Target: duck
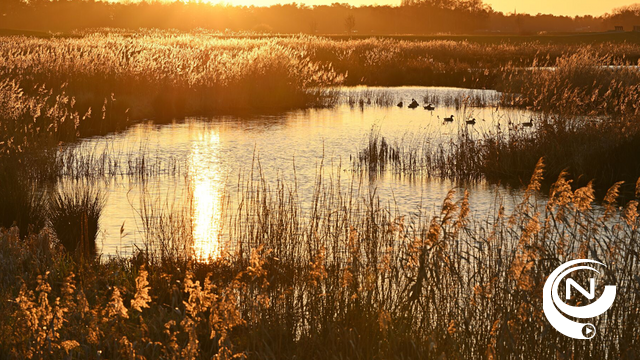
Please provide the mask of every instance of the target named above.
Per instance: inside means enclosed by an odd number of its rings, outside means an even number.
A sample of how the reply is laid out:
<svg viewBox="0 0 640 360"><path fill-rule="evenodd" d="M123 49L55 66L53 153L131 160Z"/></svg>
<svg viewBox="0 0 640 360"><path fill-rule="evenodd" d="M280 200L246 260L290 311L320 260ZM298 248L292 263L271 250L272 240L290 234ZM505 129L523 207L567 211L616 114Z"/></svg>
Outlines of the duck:
<svg viewBox="0 0 640 360"><path fill-rule="evenodd" d="M397 104L397 108L398 107L402 108L403 106L403 102L401 101Z"/></svg>
<svg viewBox="0 0 640 360"><path fill-rule="evenodd" d="M453 122L454 120L454 115L449 116L451 117L445 117L443 120L446 122Z"/></svg>
<svg viewBox="0 0 640 360"><path fill-rule="evenodd" d="M476 123L476 119L474 118L470 118L472 119L466 120L466 124L474 125Z"/></svg>
<svg viewBox="0 0 640 360"><path fill-rule="evenodd" d="M408 107L412 109L414 109L418 107L419 106L418 102L414 99L412 99L412 101Z"/></svg>
<svg viewBox="0 0 640 360"><path fill-rule="evenodd" d="M529 122L523 122L522 125L524 127L532 127L533 125L533 120L534 119L530 118Z"/></svg>
<svg viewBox="0 0 640 360"><path fill-rule="evenodd" d="M424 109L427 110L431 111L435 110L435 108L432 104L428 104L424 106Z"/></svg>

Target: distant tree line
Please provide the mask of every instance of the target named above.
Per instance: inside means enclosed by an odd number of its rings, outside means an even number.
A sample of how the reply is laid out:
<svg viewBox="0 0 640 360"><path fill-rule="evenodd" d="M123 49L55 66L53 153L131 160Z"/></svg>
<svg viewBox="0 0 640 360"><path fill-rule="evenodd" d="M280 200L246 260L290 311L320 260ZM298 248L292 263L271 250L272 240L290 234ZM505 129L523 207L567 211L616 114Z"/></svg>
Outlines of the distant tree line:
<svg viewBox="0 0 640 360"><path fill-rule="evenodd" d="M616 26L621 26L629 30L633 29L634 26L640 26L640 4L634 4L627 6L618 8L613 11L612 15L606 17L605 22L606 26L610 28L614 28Z"/></svg>
<svg viewBox="0 0 640 360"><path fill-rule="evenodd" d="M599 17L588 16L572 17L539 14L535 15L496 12L480 0L401 0L400 6L364 6L358 7L337 3L327 6L308 6L296 3L266 7L230 6L199 1L177 2L141 1L112 2L88 0L0 0L0 28L47 31L68 31L79 29L108 27L129 29L148 28L173 28L183 30L202 28L217 31L251 31L261 33L359 34L363 35L378 34L496 33L533 34L543 32L607 31L619 25L631 30L635 24L640 26L640 4L618 9L611 14Z"/></svg>

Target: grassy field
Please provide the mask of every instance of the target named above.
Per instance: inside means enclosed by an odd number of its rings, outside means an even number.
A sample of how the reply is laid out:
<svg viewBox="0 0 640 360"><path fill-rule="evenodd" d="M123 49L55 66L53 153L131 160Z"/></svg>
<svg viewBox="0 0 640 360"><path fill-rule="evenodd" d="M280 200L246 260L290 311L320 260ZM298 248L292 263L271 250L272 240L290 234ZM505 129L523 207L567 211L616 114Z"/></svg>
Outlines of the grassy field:
<svg viewBox="0 0 640 360"><path fill-rule="evenodd" d="M400 34L396 35L390 34L359 34L355 33L350 35L340 34L319 34L319 36L333 40L347 41L352 40L364 40L372 38L387 39L402 41L439 41L443 40L456 42L463 41L487 45L507 43L540 43L570 45L590 45L602 43L629 43L636 44L640 43L640 32L617 32L611 31L609 32L582 32L535 34L529 35L501 33L483 33L460 35L422 35ZM0 29L0 36L17 36L50 37L54 36L63 37L78 37L78 33L61 33L57 34L35 31L12 29ZM292 38L298 35L284 34L263 34L239 33L230 35L221 33L215 33L218 38L242 38L253 39L276 38ZM127 34L134 35L136 31L131 31Z"/></svg>
<svg viewBox="0 0 640 360"><path fill-rule="evenodd" d="M326 105L331 103L331 95L313 91L330 85L440 85L479 88L500 88L505 68L554 66L561 56L586 50L595 56L607 57L609 64L636 64L640 56L640 46L635 42L598 41L593 44L540 41L536 38L515 40L490 40L439 37L428 39L406 37L394 38L356 38L340 41L326 37L295 36L281 37L222 37L204 32L185 33L162 31L126 32L81 33L73 37L54 37L50 38L7 36L0 47L0 78L14 81L28 94L40 86L55 91L63 90L75 98L82 111L88 108L100 108L106 99L117 98L117 107L130 112L130 118L168 118L225 112L278 109Z"/></svg>

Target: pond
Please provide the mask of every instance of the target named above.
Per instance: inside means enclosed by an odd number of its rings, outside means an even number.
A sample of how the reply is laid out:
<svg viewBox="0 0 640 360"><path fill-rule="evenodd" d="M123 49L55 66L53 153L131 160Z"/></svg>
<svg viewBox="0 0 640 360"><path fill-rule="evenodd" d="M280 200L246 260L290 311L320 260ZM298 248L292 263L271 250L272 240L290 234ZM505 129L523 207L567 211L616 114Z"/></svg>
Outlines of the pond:
<svg viewBox="0 0 640 360"><path fill-rule="evenodd" d="M232 211L238 205L232 194L238 194L251 176L274 186L279 181L295 189L303 210L311 201L319 172L346 188L357 186L361 197L374 191L382 203L389 204L401 214L432 212L439 208L450 189L455 189L459 197L465 189L469 190L472 213L483 214L494 206L497 196L513 203L517 198L520 190L485 183L457 184L450 181L419 176L403 176L389 172L373 175L357 170L352 166L353 158L366 144L373 128L392 142L408 141L417 134L426 134L432 139L446 140L466 128L475 137L495 130L498 125L505 127L529 120L532 114L519 110L498 108L495 101L498 95L495 91L428 87L362 88L340 88L340 103L332 108L297 110L276 115L224 116L208 118L191 118L165 125L141 123L121 133L85 139L78 144L71 145L78 158L90 158L94 165L109 162L128 169L99 177L98 185L107 195L99 226L98 249L104 256L130 254L135 246L139 246L144 236L143 216L159 216L154 208L159 207L180 213L180 209L189 207L190 227L198 256L216 256L228 245L220 243L224 230L221 221L224 211ZM406 108L413 97L421 104L415 109ZM435 110L429 111L422 107L427 102L435 104ZM476 118L476 125L467 125L464 119ZM455 122L446 123L441 119L454 115ZM144 164L144 175L135 174ZM398 101L403 101L403 107L395 106Z"/></svg>

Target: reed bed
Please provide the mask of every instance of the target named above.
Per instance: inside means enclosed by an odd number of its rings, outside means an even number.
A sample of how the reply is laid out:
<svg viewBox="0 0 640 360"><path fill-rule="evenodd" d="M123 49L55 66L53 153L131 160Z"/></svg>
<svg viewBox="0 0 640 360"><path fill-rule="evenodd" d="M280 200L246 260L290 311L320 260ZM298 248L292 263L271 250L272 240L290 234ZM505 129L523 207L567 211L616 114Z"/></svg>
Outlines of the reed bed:
<svg viewBox="0 0 640 360"><path fill-rule="evenodd" d="M640 69L621 60L617 61L610 55L599 55L590 49L583 49L574 54L559 56L551 68L525 68L510 66L505 67L499 88L504 91L495 99L477 99L468 96L443 99L446 105L465 110L473 106L490 104L496 107L519 107L534 111L525 124L510 124L478 136L470 136L469 131L460 131L455 139L443 142L423 134L413 134L402 139L388 140L379 134L373 134L356 157L355 167L378 171L390 167L396 172L411 174L418 173L461 180L487 180L522 185L531 175L531 170L541 157L545 158L549 177L545 184L546 188L565 170L570 171L577 186L583 186L593 180L595 188L602 194L617 181L624 180L623 193L627 196L633 193L633 184L640 173L640 164L630 155L640 152L639 102L640 86ZM424 101L437 104L438 99L427 96Z"/></svg>
<svg viewBox="0 0 640 360"><path fill-rule="evenodd" d="M391 93L384 91L374 91L365 89L361 90L351 91L347 90L341 97L341 102L350 106L351 107L357 107L363 108L366 106L370 106L389 107L397 104L395 97Z"/></svg>
<svg viewBox="0 0 640 360"><path fill-rule="evenodd" d="M64 96L53 100L48 94L26 98L14 83L0 81L0 211L0 226L9 227L15 224L19 226L24 237L32 226L37 232L44 224L44 217L42 211L42 196L37 190L41 184L55 177L55 146L60 139L66 137L70 130L75 137L74 117L67 117L67 107ZM62 120L67 120L63 125Z"/></svg>
<svg viewBox="0 0 640 360"><path fill-rule="evenodd" d="M502 76L497 85L498 89L505 93L500 104L504 106L517 106L567 116L583 115L588 117L603 116L617 121L637 118L640 113L637 105L640 92L640 69L636 63L623 59L617 59L611 53L598 53L589 48L584 48L572 53L568 53L558 57L548 68L540 67L539 63L533 62L531 67L526 68L510 66L505 67Z"/></svg>
<svg viewBox="0 0 640 360"><path fill-rule="evenodd" d="M21 88L31 91L34 86L45 85L53 90L63 86L74 95L79 103L96 108L103 106L104 99L112 100L109 106L122 110L130 109L132 119L148 118L167 119L189 115L203 115L223 111L247 111L251 109L282 109L320 105L326 96L323 87L341 83L342 76L333 71L331 65L312 60L303 47L283 45L278 39L224 39L212 36L170 32L148 31L130 35L95 33L80 37L45 39L18 37L5 38L0 48L3 60L0 66L0 78L17 81ZM291 40L301 43L305 38Z"/></svg>
<svg viewBox="0 0 640 360"><path fill-rule="evenodd" d="M73 37L36 38L32 37L5 37L0 46L0 78L16 81L21 88L31 93L44 84L48 89L65 88L81 105L83 112L91 106L94 111L106 107L113 111L111 121L144 118L167 119L191 115L257 110L272 110L333 104L335 100L327 85L376 85L380 86L419 85L462 86L472 88L494 88L504 83L505 74L529 68L554 67L570 54L587 53L600 59L599 63L608 66L621 64L636 65L640 55L639 45L625 43L573 44L516 43L484 44L462 41L414 41L370 38L339 41L321 37L305 36L248 38L244 37L223 37L205 32L187 32L143 30L133 33L114 31L85 32ZM105 124L94 124L98 129Z"/></svg>
<svg viewBox="0 0 640 360"><path fill-rule="evenodd" d="M475 107L479 108L484 107L490 107L498 105L502 99L502 95L497 92L493 94L479 93L475 93L471 90L454 94L448 93L438 93L427 90L422 97L423 103L435 106L442 106L454 108L457 110ZM338 97L336 104L345 104L351 107L358 107L363 108L368 106L389 107L396 106L401 100L388 91L373 90L365 88L359 90L356 86L355 90L348 88L343 88Z"/></svg>
<svg viewBox="0 0 640 360"><path fill-rule="evenodd" d="M409 41L373 38L356 40L332 41L322 38L313 38L307 47L317 61L330 62L338 73L348 73L345 84L350 85L362 84L384 86L419 85L458 86L472 88L494 88L507 68L538 67L554 66L557 60L568 54L584 51L601 56L607 56L611 62L626 62L636 66L640 54L638 45L627 43L623 44L605 43L588 45L584 44L545 44L536 42L520 43L483 44L464 41L436 40L428 41Z"/></svg>
<svg viewBox="0 0 640 360"><path fill-rule="evenodd" d="M583 117L569 117L540 113L533 117L532 127L526 127L521 124L513 124L508 127L498 125L492 130L478 134L473 132L469 126L460 128L452 138L442 139L427 132L409 133L398 139L389 139L373 128L363 148L352 158L353 169L376 173L388 171L397 174L448 179L463 182L487 180L493 183L501 183L521 187L532 174L531 169L540 158L544 158L549 176L557 177L566 171L572 171L570 177L575 186L584 186L590 182L600 197L616 182L622 180L621 192L626 199L633 196L635 179L640 175L640 165L635 158L628 155L640 151L638 125L630 122L599 120L587 120ZM544 189L549 189L553 181L547 179L543 181Z"/></svg>
<svg viewBox="0 0 640 360"><path fill-rule="evenodd" d="M95 213L88 218L97 218L99 213L92 210L97 207L82 196L74 198L81 189L72 187L67 189L56 198L48 196L61 178L72 179L81 182L103 180L111 177L126 176L146 179L152 176L178 176L182 171L182 165L172 157L162 160L152 156L143 148L127 151L115 151L107 142L99 149L89 149L75 142L82 137L89 135L97 129L106 130L126 126L117 122L111 122L112 111L108 107L108 100L101 111L88 111L83 115L79 112L76 100L63 89L55 91L40 86L35 93L24 92L17 80L0 80L0 226L7 228L17 224L23 237L32 231L37 233L45 226L48 218L53 218L49 211L62 215L68 210L74 213L71 217L78 221L82 213ZM110 122L106 127L94 127L96 123ZM92 244L95 240L94 231L90 231Z"/></svg>
<svg viewBox="0 0 640 360"><path fill-rule="evenodd" d="M296 185L283 183L270 190L264 181L246 181L242 206L233 214L237 219L230 240L239 246L205 262L149 257L143 250L133 257L106 259L83 265L72 260L46 231L21 239L16 228L0 231L0 307L5 315L0 322L0 352L9 358L107 357L112 358L387 358L564 357L615 358L632 356L640 338L637 327L640 289L637 252L638 226L637 199L618 210L618 184L607 191L600 207L594 206L594 191L590 185L573 191L565 173L556 181L545 202L538 198L544 167L540 161L520 203L508 213L498 200L493 211L480 216L471 214L468 194L450 192L436 213L398 214L391 205L384 205L367 186L338 186L340 179L318 174L315 199L310 210L304 210L296 195ZM616 302L608 312L596 319L597 339L589 342L570 339L555 331L546 321L542 312L541 289L548 274L565 260L587 257L607 263L603 279L618 286Z"/></svg>
<svg viewBox="0 0 640 360"><path fill-rule="evenodd" d="M457 135L449 139L443 139L428 132L420 133L408 133L399 139L388 139L381 135L379 129L372 128L366 144L356 156L352 156L352 167L358 171L367 170L370 175L389 171L398 175L407 175L425 178L433 178L450 179L461 182L472 182L486 178L482 166L482 159L477 152L478 147L478 137L472 135L468 128L459 128Z"/></svg>
<svg viewBox="0 0 640 360"><path fill-rule="evenodd" d="M442 106L454 108L459 111L462 108L478 107L479 108L496 106L502 98L501 94L496 92L495 94L477 93L470 91L465 94L449 94L445 95L436 93L428 92L424 95L422 100L426 104L430 104L436 106Z"/></svg>
<svg viewBox="0 0 640 360"><path fill-rule="evenodd" d="M552 176L558 176L565 168L575 175L574 180L583 185L594 179L596 188L603 192L619 179L632 184L640 173L640 164L627 155L640 152L640 128L638 124L640 113L638 102L640 91L640 71L637 65L609 54L599 54L588 48L557 58L551 69L516 69L512 67L506 67L501 82L505 92L500 106L516 106L538 111L540 115L534 119L533 131L517 133L508 137L497 134L485 140L478 150L484 157L485 166L491 177L499 179L518 174L521 178L540 156L544 156ZM634 191L628 185L625 191L628 195Z"/></svg>
<svg viewBox="0 0 640 360"><path fill-rule="evenodd" d="M138 147L132 147L125 149L116 149L110 139L96 144L88 145L83 143L75 144L68 144L56 153L55 162L56 178L85 179L101 179L105 180L114 178L147 179L154 177L181 177L187 172L187 164L173 156L163 156L147 148L146 144L142 144Z"/></svg>

